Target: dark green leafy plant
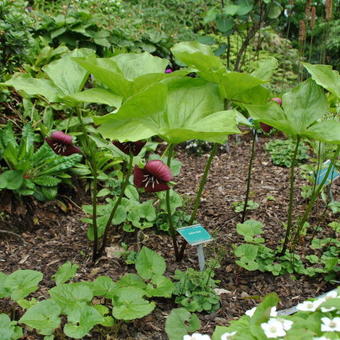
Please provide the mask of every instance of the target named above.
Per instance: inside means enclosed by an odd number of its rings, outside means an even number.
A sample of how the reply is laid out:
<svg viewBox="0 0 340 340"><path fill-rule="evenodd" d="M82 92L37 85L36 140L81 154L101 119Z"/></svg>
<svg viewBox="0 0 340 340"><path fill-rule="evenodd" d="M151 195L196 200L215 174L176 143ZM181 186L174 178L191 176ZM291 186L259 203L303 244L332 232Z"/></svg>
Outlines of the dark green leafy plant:
<svg viewBox="0 0 340 340"><path fill-rule="evenodd" d="M285 255L279 256L279 246L275 249L268 248L265 244L265 239L260 235L263 234L263 223L253 220L248 220L241 224L237 224L237 233L243 236L245 243L234 248L234 253L239 259L235 261L238 265L250 271L258 270L264 272L270 272L275 276L287 273L293 274L294 273L305 275L312 277L324 273L327 280L332 281L335 277L338 270L338 261L335 249L339 242L335 239L330 238L320 240L314 239L311 244L311 249L321 249L325 247L323 252L319 255L311 255L304 257L309 263L305 265L306 261L303 261L299 255L288 251ZM330 247L327 250L326 246Z"/></svg>
<svg viewBox="0 0 340 340"><path fill-rule="evenodd" d="M290 167L292 162L292 158L294 150L294 145L295 147L294 141L290 140L286 140L276 139L277 140L272 140L265 144L265 149L269 152L272 161L274 165L282 166L286 167ZM300 143L299 147L297 152L296 159L297 164L302 163L308 160L309 156L308 151L308 147L304 143Z"/></svg>
<svg viewBox="0 0 340 340"><path fill-rule="evenodd" d="M27 2L23 0L12 1L10 0L0 1L0 62L2 66L0 72L0 81L1 81L11 73L21 66L27 59L29 47L33 43L32 30L33 23L32 19L25 10Z"/></svg>
<svg viewBox="0 0 340 340"><path fill-rule="evenodd" d="M8 124L6 127L0 130L0 159L2 158L8 166L9 170L5 170L0 176L0 189L5 189L14 191L18 195L23 196L32 195L36 198L43 201L55 199L58 191L58 184L65 180L72 178L65 172L81 160L81 155L75 154L67 157L58 155L45 143L37 149L35 145L36 136L30 124L24 126L20 140L15 135L11 124Z"/></svg>
<svg viewBox="0 0 340 340"><path fill-rule="evenodd" d="M235 212L238 213L242 212L244 209L244 202L233 202L232 205ZM246 210L256 210L259 206L259 204L251 200L250 199L247 203L247 204Z"/></svg>
<svg viewBox="0 0 340 340"><path fill-rule="evenodd" d="M217 286L218 280L213 279L214 273L214 265L212 265L203 271L197 271L191 268L184 272L177 269L173 278L176 280L174 294L176 297L176 302L190 312L203 312L201 311L214 312L219 308L220 304L219 297L214 290Z"/></svg>

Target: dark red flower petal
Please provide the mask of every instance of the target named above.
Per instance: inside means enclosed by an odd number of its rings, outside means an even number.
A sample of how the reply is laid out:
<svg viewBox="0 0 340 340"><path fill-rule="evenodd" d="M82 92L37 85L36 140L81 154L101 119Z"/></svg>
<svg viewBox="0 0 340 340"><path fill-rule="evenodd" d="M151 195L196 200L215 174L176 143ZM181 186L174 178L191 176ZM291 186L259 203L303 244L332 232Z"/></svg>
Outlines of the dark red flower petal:
<svg viewBox="0 0 340 340"><path fill-rule="evenodd" d="M262 130L266 133L269 133L273 128L273 127L264 123L260 122L260 126Z"/></svg>
<svg viewBox="0 0 340 340"><path fill-rule="evenodd" d="M149 183L146 187L145 185L145 190L148 192L158 192L168 190L171 188L166 184L168 183L162 182L161 181L157 184L156 182L154 185L150 184Z"/></svg>
<svg viewBox="0 0 340 340"><path fill-rule="evenodd" d="M50 137L51 138L55 141L59 142L63 144L67 144L71 145L72 143L72 136L68 135L61 131L56 131L52 133Z"/></svg>
<svg viewBox="0 0 340 340"><path fill-rule="evenodd" d="M280 105L282 105L282 99L277 97L273 97L275 98L270 99Z"/></svg>
<svg viewBox="0 0 340 340"><path fill-rule="evenodd" d="M131 155L137 156L146 143L146 141L128 142L124 142L122 143L118 141L114 141L113 144L114 145L123 152L128 155L133 154Z"/></svg>
<svg viewBox="0 0 340 340"><path fill-rule="evenodd" d="M139 188L143 188L144 187L144 183L143 182L145 174L146 174L143 169L140 168L136 166L134 168L134 182L135 186Z"/></svg>
<svg viewBox="0 0 340 340"><path fill-rule="evenodd" d="M144 169L146 171L152 175L157 179L164 182L168 182L172 180L172 176L170 168L160 160L150 160L146 165Z"/></svg>
<svg viewBox="0 0 340 340"><path fill-rule="evenodd" d="M81 153L81 152L80 148L73 145L68 145L63 153L61 153L61 155L66 156L67 156L77 153Z"/></svg>
<svg viewBox="0 0 340 340"><path fill-rule="evenodd" d="M72 144L72 136L67 135L60 131L55 131L57 132L52 133L50 137L45 138L45 139L47 143L57 155L68 156L75 153L81 153L81 150L77 147Z"/></svg>

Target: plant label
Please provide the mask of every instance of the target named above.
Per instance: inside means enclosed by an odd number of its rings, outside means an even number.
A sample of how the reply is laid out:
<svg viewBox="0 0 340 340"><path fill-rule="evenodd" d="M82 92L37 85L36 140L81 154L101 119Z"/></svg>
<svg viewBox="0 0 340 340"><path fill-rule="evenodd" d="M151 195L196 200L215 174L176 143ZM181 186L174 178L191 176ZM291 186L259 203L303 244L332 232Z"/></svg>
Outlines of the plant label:
<svg viewBox="0 0 340 340"><path fill-rule="evenodd" d="M195 225L186 227L178 228L177 230L180 234L190 245L194 246L211 241L212 239L211 235L208 232L203 226L198 224L199 225Z"/></svg>
<svg viewBox="0 0 340 340"><path fill-rule="evenodd" d="M327 185L334 181L335 180L340 177L340 172L338 172L334 166L330 164L330 160L327 160L327 161L323 163L323 168L319 170L316 174L316 181L317 185L321 184L327 174L329 168L331 165L331 169L329 172L328 176L326 180L325 185Z"/></svg>
<svg viewBox="0 0 340 340"><path fill-rule="evenodd" d="M189 244L193 246L197 246L197 252L199 264L200 271L203 271L205 267L205 258L204 253L203 244L213 240L213 239L206 229L203 226L199 225L192 225L194 226L190 226L177 229L177 230L180 234Z"/></svg>

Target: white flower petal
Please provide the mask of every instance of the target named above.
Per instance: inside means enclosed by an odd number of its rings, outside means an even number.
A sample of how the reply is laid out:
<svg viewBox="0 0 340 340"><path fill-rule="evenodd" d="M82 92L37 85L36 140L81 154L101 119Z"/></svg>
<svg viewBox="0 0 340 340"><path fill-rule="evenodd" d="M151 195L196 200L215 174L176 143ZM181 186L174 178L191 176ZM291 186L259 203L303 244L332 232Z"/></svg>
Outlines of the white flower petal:
<svg viewBox="0 0 340 340"><path fill-rule="evenodd" d="M252 317L254 314L256 310L256 307L254 307L251 309L246 311L245 314L249 316L250 317Z"/></svg>
<svg viewBox="0 0 340 340"><path fill-rule="evenodd" d="M286 333L281 322L275 319L268 319L270 320L266 323L262 323L261 326L265 334L268 338L275 338L283 336L285 336Z"/></svg>
<svg viewBox="0 0 340 340"><path fill-rule="evenodd" d="M270 312L270 316L277 316L276 306L272 307Z"/></svg>
<svg viewBox="0 0 340 340"><path fill-rule="evenodd" d="M287 331L292 327L293 323L293 321L284 319L279 319L283 326L283 328L286 332Z"/></svg>
<svg viewBox="0 0 340 340"><path fill-rule="evenodd" d="M321 326L321 331L324 332L340 332L340 317L336 317L332 319L326 317L322 317L324 318L321 318L322 323Z"/></svg>
<svg viewBox="0 0 340 340"><path fill-rule="evenodd" d="M296 308L297 310L304 311L309 311L314 312L324 301L321 299L314 301L304 301L304 302L297 305Z"/></svg>
<svg viewBox="0 0 340 340"><path fill-rule="evenodd" d="M221 340L229 340L232 336L236 334L236 331L233 332L225 333L221 336Z"/></svg>

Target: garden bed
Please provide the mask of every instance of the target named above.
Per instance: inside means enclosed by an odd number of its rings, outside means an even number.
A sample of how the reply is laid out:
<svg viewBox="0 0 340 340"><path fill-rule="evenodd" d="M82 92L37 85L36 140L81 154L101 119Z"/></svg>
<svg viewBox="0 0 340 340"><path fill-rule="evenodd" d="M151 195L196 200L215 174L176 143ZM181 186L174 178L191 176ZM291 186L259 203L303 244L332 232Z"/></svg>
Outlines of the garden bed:
<svg viewBox="0 0 340 340"><path fill-rule="evenodd" d="M242 242L242 238L236 232L236 224L240 222L240 215L234 212L232 203L244 199L245 182L250 151L250 136L245 135L238 142L231 137L229 153L219 153L213 164L203 198L198 218L199 222L209 230L215 240L208 245L205 251L207 258L216 257L221 259L215 278L221 281L218 287L226 290L221 296L221 307L217 312L208 314L202 313L198 315L202 322L201 333L212 333L216 325L226 325L230 320L235 319L260 302L265 295L275 291L281 299L279 309L289 308L300 302L334 288L320 276L315 278L291 275L275 276L257 271L250 272L236 265L232 246ZM7 274L19 269L29 269L41 271L45 276L35 297L46 297L48 289L55 285L51 278L59 266L67 261L78 264L79 268L76 280L92 280L101 275L106 275L115 280L127 272L134 272L133 266L129 266L121 259L104 256L97 260L95 264L91 264L91 246L86 237L86 225L80 221L82 212L79 206L88 200L80 188L76 188L73 197L64 201L67 212L61 211L59 204L47 203L40 205L33 220L37 223L34 231L22 233L19 237L8 234L1 234L0 247L0 270ZM288 169L272 165L269 156L264 150L264 145L271 137L261 137L257 144L257 154L254 165L251 199L260 204L259 208L248 212L247 217L263 222L265 227L266 246L274 248L284 235L282 223L286 222L288 199ZM101 329L101 336L97 328L92 331L90 339L101 339L103 335L110 334L106 339L167 339L164 330L165 318L176 305L172 299L157 298L157 308L147 317L122 324L111 329ZM124 242L137 251L143 244L163 255L167 262L167 276L171 277L177 269L198 268L196 252L194 248L188 248L184 260L179 264L174 261L171 239L165 233L157 233L151 228L137 233L116 232L110 239L110 247ZM181 149L177 149L177 156L183 164L180 176L175 177L176 189L190 201L200 178L207 155L199 156L189 155ZM311 221L321 221L318 226L323 227L335 219L327 209L322 217L313 215ZM0 223L1 229L14 230L15 216L11 216ZM297 199L299 204L294 216L298 216L303 210L303 201L297 190ZM0 300L0 310L5 313L9 308L9 300ZM334 198L339 200L340 186L338 181L333 187ZM27 335L26 339L38 339L38 335ZM8 209L1 202L0 210ZM311 241L309 236L301 242ZM116 328L117 334L112 333Z"/></svg>

